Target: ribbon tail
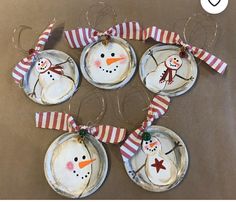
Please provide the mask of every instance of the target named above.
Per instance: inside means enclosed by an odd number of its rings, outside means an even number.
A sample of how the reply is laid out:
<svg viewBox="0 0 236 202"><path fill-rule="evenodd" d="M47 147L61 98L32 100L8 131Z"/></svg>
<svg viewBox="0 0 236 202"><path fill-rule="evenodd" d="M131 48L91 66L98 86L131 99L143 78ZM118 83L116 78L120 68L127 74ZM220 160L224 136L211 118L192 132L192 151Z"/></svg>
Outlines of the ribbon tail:
<svg viewBox="0 0 236 202"><path fill-rule="evenodd" d="M139 23L137 22L131 21L133 22L126 22L119 24L116 25L112 27L105 32L105 34L109 34L109 35L118 37L127 39L142 40L143 38L143 31Z"/></svg>
<svg viewBox="0 0 236 202"><path fill-rule="evenodd" d="M89 28L77 28L77 29L66 31L64 31L64 35L69 44L71 48L80 48L86 46L91 43L96 42L98 39L99 38L98 35L99 32L93 29Z"/></svg>
<svg viewBox="0 0 236 202"><path fill-rule="evenodd" d="M30 68L33 62L34 58L33 56L31 57L27 57L21 60L14 68L12 72L12 76L15 82L18 84L20 83Z"/></svg>
<svg viewBox="0 0 236 202"><path fill-rule="evenodd" d="M36 127L40 128L51 129L61 130L65 131L74 132L78 131L78 126L77 126L73 117L68 114L60 112L37 112L35 115L35 119Z"/></svg>
<svg viewBox="0 0 236 202"><path fill-rule="evenodd" d="M169 104L170 104L170 98L166 96L164 96L156 95L149 106L148 113L146 119L142 124L141 127L132 132L120 148L120 151L123 161L127 161L133 157L137 152L141 146L142 138L141 136L144 130L146 130L152 124L154 120L159 118L167 112Z"/></svg>
<svg viewBox="0 0 236 202"><path fill-rule="evenodd" d="M132 158L136 153L139 149L142 141L141 135L142 131L141 128L139 128L132 132L122 145L120 148L120 152L123 160L125 162Z"/></svg>
<svg viewBox="0 0 236 202"><path fill-rule="evenodd" d="M213 69L217 72L221 74L225 74L224 73L227 67L227 63L226 63L220 59L204 50L196 47L192 47L191 49L194 56L203 61L207 64Z"/></svg>
<svg viewBox="0 0 236 202"><path fill-rule="evenodd" d="M56 22L55 19L49 24L49 25L45 31L44 29L44 31L40 36L36 45L35 49L36 51L40 51L43 50L45 45L49 38L53 27Z"/></svg>
<svg viewBox="0 0 236 202"><path fill-rule="evenodd" d="M102 142L106 143L110 143L117 144L122 141L125 137L126 133L126 129L113 127L114 126L105 125L102 125L95 127L91 129L91 134L97 139Z"/></svg>

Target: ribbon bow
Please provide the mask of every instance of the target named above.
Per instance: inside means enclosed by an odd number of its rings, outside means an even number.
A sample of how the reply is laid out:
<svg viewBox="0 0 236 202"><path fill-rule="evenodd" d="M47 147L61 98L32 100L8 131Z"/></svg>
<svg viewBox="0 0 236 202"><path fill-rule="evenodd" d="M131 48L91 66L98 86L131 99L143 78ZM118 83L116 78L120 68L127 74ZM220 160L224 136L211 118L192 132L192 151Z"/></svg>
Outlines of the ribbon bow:
<svg viewBox="0 0 236 202"><path fill-rule="evenodd" d="M154 120L159 118L167 112L168 106L170 102L170 98L166 96L164 96L156 95L150 105L148 109L148 114L146 119L141 125L139 128L132 132L120 148L120 150L122 157L125 162L132 158L139 149L141 145L142 139L142 133L150 126L151 126Z"/></svg>
<svg viewBox="0 0 236 202"><path fill-rule="evenodd" d="M156 27L157 26L152 26L143 31L143 39L145 40L149 38L151 38L158 42L164 43L167 44L174 44L179 45L191 52L194 56L203 61L216 71L221 74L223 74L227 66L227 64L220 59L204 50L190 45L183 42L183 41L177 33L168 31L166 30L162 30Z"/></svg>
<svg viewBox="0 0 236 202"><path fill-rule="evenodd" d="M53 27L55 23L55 19L48 27L40 36L36 45L34 49L30 49L29 52L29 56L22 59L15 67L12 73L13 78L16 83L19 84L29 70L35 60L36 56L43 50L45 45L48 40Z"/></svg>
<svg viewBox="0 0 236 202"><path fill-rule="evenodd" d="M101 125L93 127L84 126L75 124L75 121L71 115L65 113L59 112L39 112L35 114L35 117L36 127L41 128L53 129L66 131L73 132L78 132L82 129L86 130L97 139L102 142L108 143L112 143L116 144L120 142L124 139L126 134L126 130L122 128L117 128L112 126L106 125Z"/></svg>
<svg viewBox="0 0 236 202"><path fill-rule="evenodd" d="M113 36L128 39L142 40L142 31L141 27L138 22L125 22L114 26L110 28L104 32L100 32L94 29L90 28L79 28L72 30L68 31L64 31L65 37L67 40L71 48L80 48L86 46L91 43L98 41L101 36Z"/></svg>

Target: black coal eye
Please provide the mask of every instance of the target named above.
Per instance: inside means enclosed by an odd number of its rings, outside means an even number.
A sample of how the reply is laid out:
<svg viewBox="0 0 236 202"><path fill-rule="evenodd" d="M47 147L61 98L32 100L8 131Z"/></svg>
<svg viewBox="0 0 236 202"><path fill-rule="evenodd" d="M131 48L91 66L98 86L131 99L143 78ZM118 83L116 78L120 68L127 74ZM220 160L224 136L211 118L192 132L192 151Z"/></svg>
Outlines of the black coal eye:
<svg viewBox="0 0 236 202"><path fill-rule="evenodd" d="M111 56L114 57L115 55L115 53L111 53Z"/></svg>
<svg viewBox="0 0 236 202"><path fill-rule="evenodd" d="M179 60L176 61L179 62Z"/></svg>
<svg viewBox="0 0 236 202"><path fill-rule="evenodd" d="M40 62L43 63L43 61Z"/></svg>
<svg viewBox="0 0 236 202"><path fill-rule="evenodd" d="M173 59L176 60L176 58Z"/></svg>
<svg viewBox="0 0 236 202"><path fill-rule="evenodd" d="M78 160L77 156L76 158L75 156L74 161L77 162Z"/></svg>
<svg viewBox="0 0 236 202"><path fill-rule="evenodd" d="M40 63L37 64L40 65Z"/></svg>
<svg viewBox="0 0 236 202"><path fill-rule="evenodd" d="M152 143L152 140L150 140L150 143Z"/></svg>
<svg viewBox="0 0 236 202"><path fill-rule="evenodd" d="M82 155L82 159L85 160L86 158L85 154L83 157Z"/></svg>
<svg viewBox="0 0 236 202"><path fill-rule="evenodd" d="M102 53L101 56L103 58L106 56Z"/></svg>
<svg viewBox="0 0 236 202"><path fill-rule="evenodd" d="M145 143L148 144L148 142Z"/></svg>

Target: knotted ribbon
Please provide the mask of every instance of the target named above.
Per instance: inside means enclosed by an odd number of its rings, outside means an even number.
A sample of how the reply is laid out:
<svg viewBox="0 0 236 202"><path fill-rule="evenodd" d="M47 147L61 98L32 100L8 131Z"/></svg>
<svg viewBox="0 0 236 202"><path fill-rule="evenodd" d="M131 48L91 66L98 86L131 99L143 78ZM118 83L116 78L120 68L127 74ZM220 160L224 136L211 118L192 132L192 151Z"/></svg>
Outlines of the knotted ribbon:
<svg viewBox="0 0 236 202"><path fill-rule="evenodd" d="M166 44L172 44L179 45L183 47L193 54L195 57L203 61L216 71L221 74L223 74L227 66L227 64L223 61L215 56L204 50L200 48L195 47L185 43L184 42L180 37L180 35L174 32L171 32L166 30L162 30L156 27L157 26L153 26L143 30L143 40L150 38L154 39L155 41L160 42Z"/></svg>
<svg viewBox="0 0 236 202"><path fill-rule="evenodd" d="M94 29L90 28L78 28L73 30L67 31L64 32L66 38L71 48L80 48L86 46L91 43L95 42L99 40L101 36L111 36L128 39L142 40L142 35L143 35L141 27L138 22L125 22L114 26L110 28L104 32L100 32Z"/></svg>
<svg viewBox="0 0 236 202"><path fill-rule="evenodd" d="M120 148L121 156L122 154L123 161L127 161L133 157L139 149L141 147L142 137L142 133L150 126L151 126L154 120L159 118L167 112L168 106L170 102L170 98L166 96L164 96L156 95L149 106L148 111L148 113L145 121L143 122L139 128L132 132Z"/></svg>
<svg viewBox="0 0 236 202"><path fill-rule="evenodd" d="M48 27L40 36L34 49L30 49L29 52L29 56L24 58L17 64L13 70L12 74L14 81L18 84L20 83L26 74L29 70L35 60L36 56L43 50L45 45L48 40L53 27L55 23L55 20L53 20L53 21Z"/></svg>
<svg viewBox="0 0 236 202"><path fill-rule="evenodd" d="M36 127L40 128L53 129L66 131L71 132L78 132L82 129L84 129L88 131L88 133L92 135L97 139L102 142L108 143L112 143L116 144L120 142L124 139L126 134L126 130L122 128L117 128L112 126L106 125L102 125L91 127L81 125L77 125L73 117L70 115L66 113L58 112L39 112L34 115L36 116L35 117Z"/></svg>

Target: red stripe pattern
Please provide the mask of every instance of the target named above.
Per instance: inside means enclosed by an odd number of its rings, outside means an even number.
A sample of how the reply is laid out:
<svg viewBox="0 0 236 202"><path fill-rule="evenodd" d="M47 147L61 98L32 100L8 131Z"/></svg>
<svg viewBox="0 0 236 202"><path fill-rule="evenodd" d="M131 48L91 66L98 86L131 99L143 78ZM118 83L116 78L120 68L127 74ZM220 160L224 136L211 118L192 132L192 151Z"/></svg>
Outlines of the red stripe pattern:
<svg viewBox="0 0 236 202"><path fill-rule="evenodd" d="M122 154L123 161L127 161L132 158L139 149L141 145L142 137L141 139L142 132L146 130L149 126L151 126L154 120L159 118L166 113L167 110L170 103L170 98L166 96L164 96L156 95L153 99L148 109L147 117L145 121L141 124L141 127L140 127L131 133L124 143L120 148L121 156Z"/></svg>
<svg viewBox="0 0 236 202"><path fill-rule="evenodd" d="M126 134L126 130L122 128L117 128L112 126L106 125L101 125L94 127L82 126L78 126L72 116L68 114L60 112L39 112L34 115L36 116L35 117L36 127L41 128L53 129L66 131L73 132L77 132L81 129L87 129L91 135L92 135L101 142L110 143L116 144L124 140Z"/></svg>
<svg viewBox="0 0 236 202"><path fill-rule="evenodd" d="M172 32L171 32L164 30L162 30L154 26L152 26L143 31L143 39L145 40L149 38L151 38L158 42L164 43L167 44L174 44L183 46L189 50L193 55L203 61L207 64L213 69L219 73L222 74L225 72L227 65L227 64L220 59L213 55L209 53L202 49L186 44L182 41L178 33Z"/></svg>
<svg viewBox="0 0 236 202"><path fill-rule="evenodd" d="M12 74L14 81L18 84L20 83L30 68L35 59L35 57L44 47L46 43L47 42L53 27L55 23L55 19L48 27L40 36L36 45L33 53L32 53L27 57L23 59L17 64L13 70Z"/></svg>
<svg viewBox="0 0 236 202"><path fill-rule="evenodd" d="M108 31L102 32L96 31L95 29L87 28L78 28L73 30L67 31L64 32L65 37L69 44L71 48L80 48L86 46L91 43L97 41L98 41L101 36L106 35L118 37L126 39L129 39L142 40L143 33L140 24L137 22L126 22L119 24L112 27L107 30Z"/></svg>

